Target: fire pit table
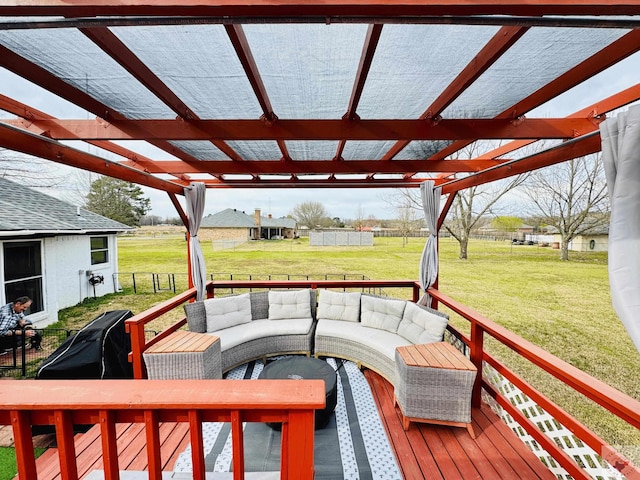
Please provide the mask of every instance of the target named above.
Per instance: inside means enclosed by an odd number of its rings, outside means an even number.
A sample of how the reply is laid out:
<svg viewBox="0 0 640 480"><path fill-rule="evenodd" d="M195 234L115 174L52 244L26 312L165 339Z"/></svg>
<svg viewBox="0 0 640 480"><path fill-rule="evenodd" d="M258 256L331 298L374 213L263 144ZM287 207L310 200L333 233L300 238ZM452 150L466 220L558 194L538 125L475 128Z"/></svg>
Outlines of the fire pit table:
<svg viewBox="0 0 640 480"><path fill-rule="evenodd" d="M326 361L314 358L303 356L296 356L281 359L268 363L259 375L258 379L320 379L325 381L326 399L326 405L324 409L319 409L315 411L315 428L320 429L326 426L336 406L337 400L337 376L336 372ZM269 426L275 430L281 430L282 423L268 423Z"/></svg>

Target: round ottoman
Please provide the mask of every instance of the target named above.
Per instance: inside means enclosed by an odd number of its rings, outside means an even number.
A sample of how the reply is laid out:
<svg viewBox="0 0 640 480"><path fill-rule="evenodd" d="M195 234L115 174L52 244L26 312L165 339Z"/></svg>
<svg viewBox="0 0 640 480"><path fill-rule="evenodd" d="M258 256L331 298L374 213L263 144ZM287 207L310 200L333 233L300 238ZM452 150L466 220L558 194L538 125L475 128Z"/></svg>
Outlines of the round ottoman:
<svg viewBox="0 0 640 480"><path fill-rule="evenodd" d="M326 401L326 405L324 409L319 409L315 411L315 428L320 429L326 426L335 408L337 401L337 375L334 369L326 362L319 359L302 356L298 357L290 357L277 360L266 365L258 377L260 379L320 379L325 381ZM281 430L281 423L267 423L270 427L276 430Z"/></svg>

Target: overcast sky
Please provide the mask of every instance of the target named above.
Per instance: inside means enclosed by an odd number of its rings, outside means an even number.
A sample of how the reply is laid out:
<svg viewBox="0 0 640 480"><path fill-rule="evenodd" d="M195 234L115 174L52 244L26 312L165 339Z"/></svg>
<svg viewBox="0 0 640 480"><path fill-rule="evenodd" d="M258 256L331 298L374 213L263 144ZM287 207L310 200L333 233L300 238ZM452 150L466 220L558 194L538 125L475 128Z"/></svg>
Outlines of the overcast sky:
<svg viewBox="0 0 640 480"><path fill-rule="evenodd" d="M305 201L317 201L322 203L331 217L355 219L360 208L366 217L373 215L377 218L393 218L397 215L389 201L392 192L388 189L310 189L290 188L286 189L207 189L205 215L215 213L226 208L233 208L250 213L259 207L264 215L271 214L276 218L290 213L294 206ZM528 118L541 117L558 117L567 115L614 93L637 83L640 69L640 53L624 61L528 114ZM0 93L59 118L94 118L90 114L28 82L0 67ZM151 199L152 213L163 218L177 215L166 193L144 187L145 195ZM157 151L143 142L123 142L127 148L152 157L157 156ZM0 118L11 118L6 112L0 111ZM160 157L168 158L164 152ZM26 185L29 179L23 179ZM56 195L60 192L49 192Z"/></svg>

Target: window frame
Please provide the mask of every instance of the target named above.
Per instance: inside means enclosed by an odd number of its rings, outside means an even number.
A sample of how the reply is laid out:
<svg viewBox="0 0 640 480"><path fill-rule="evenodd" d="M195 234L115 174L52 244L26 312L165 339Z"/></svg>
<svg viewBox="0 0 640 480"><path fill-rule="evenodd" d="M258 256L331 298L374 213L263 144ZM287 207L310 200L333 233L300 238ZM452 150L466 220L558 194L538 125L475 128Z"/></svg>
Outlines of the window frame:
<svg viewBox="0 0 640 480"><path fill-rule="evenodd" d="M108 235L95 235L89 237L90 243L90 259L91 267L98 267L102 265L108 265L110 261L111 255L110 256L111 251L109 237ZM101 246L100 248L93 248L93 239L105 239L105 246ZM105 261L94 262L94 253L102 253L104 252L105 256Z"/></svg>

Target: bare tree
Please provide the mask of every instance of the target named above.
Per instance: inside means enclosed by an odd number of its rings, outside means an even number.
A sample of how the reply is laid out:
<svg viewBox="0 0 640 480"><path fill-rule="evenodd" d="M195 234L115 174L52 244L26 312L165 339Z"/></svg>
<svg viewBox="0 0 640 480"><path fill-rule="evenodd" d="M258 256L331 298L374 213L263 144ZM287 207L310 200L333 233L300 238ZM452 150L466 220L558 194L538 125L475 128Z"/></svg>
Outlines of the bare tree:
<svg viewBox="0 0 640 480"><path fill-rule="evenodd" d="M397 226L402 238L402 246L404 247L408 242L408 238L411 233L420 227L422 221L419 219L417 210L412 207L411 203L408 200L405 204L397 207Z"/></svg>
<svg viewBox="0 0 640 480"><path fill-rule="evenodd" d="M52 162L4 148L0 148L0 176L33 187L57 187L65 181L66 174L60 172L58 166Z"/></svg>
<svg viewBox="0 0 640 480"><path fill-rule="evenodd" d="M578 158L533 172L527 185L526 189L534 205L539 220L556 228L561 238L560 245L560 260L569 260L569 244L576 236L596 231L609 223L610 208L601 153Z"/></svg>
<svg viewBox="0 0 640 480"><path fill-rule="evenodd" d="M477 226L480 221L488 215L498 215L497 203L503 196L523 183L527 177L526 173L503 180L468 188L457 192L450 211L447 216L447 221L442 225L459 244L459 259L468 259L468 245L471 231ZM395 205L401 205L407 202L422 213L422 203L419 191L415 189L401 189L395 195ZM455 155L459 158L464 157L473 158L477 156L481 147L477 142L469 145Z"/></svg>
<svg viewBox="0 0 640 480"><path fill-rule="evenodd" d="M323 226L327 224L327 220L331 223L325 208L321 202L308 201L296 205L290 215L295 219L299 226L305 226L311 229L313 229L319 226Z"/></svg>
<svg viewBox="0 0 640 480"><path fill-rule="evenodd" d="M365 225L365 213L360 203L358 207L355 220L353 222L353 226L356 231L361 231L362 229Z"/></svg>

